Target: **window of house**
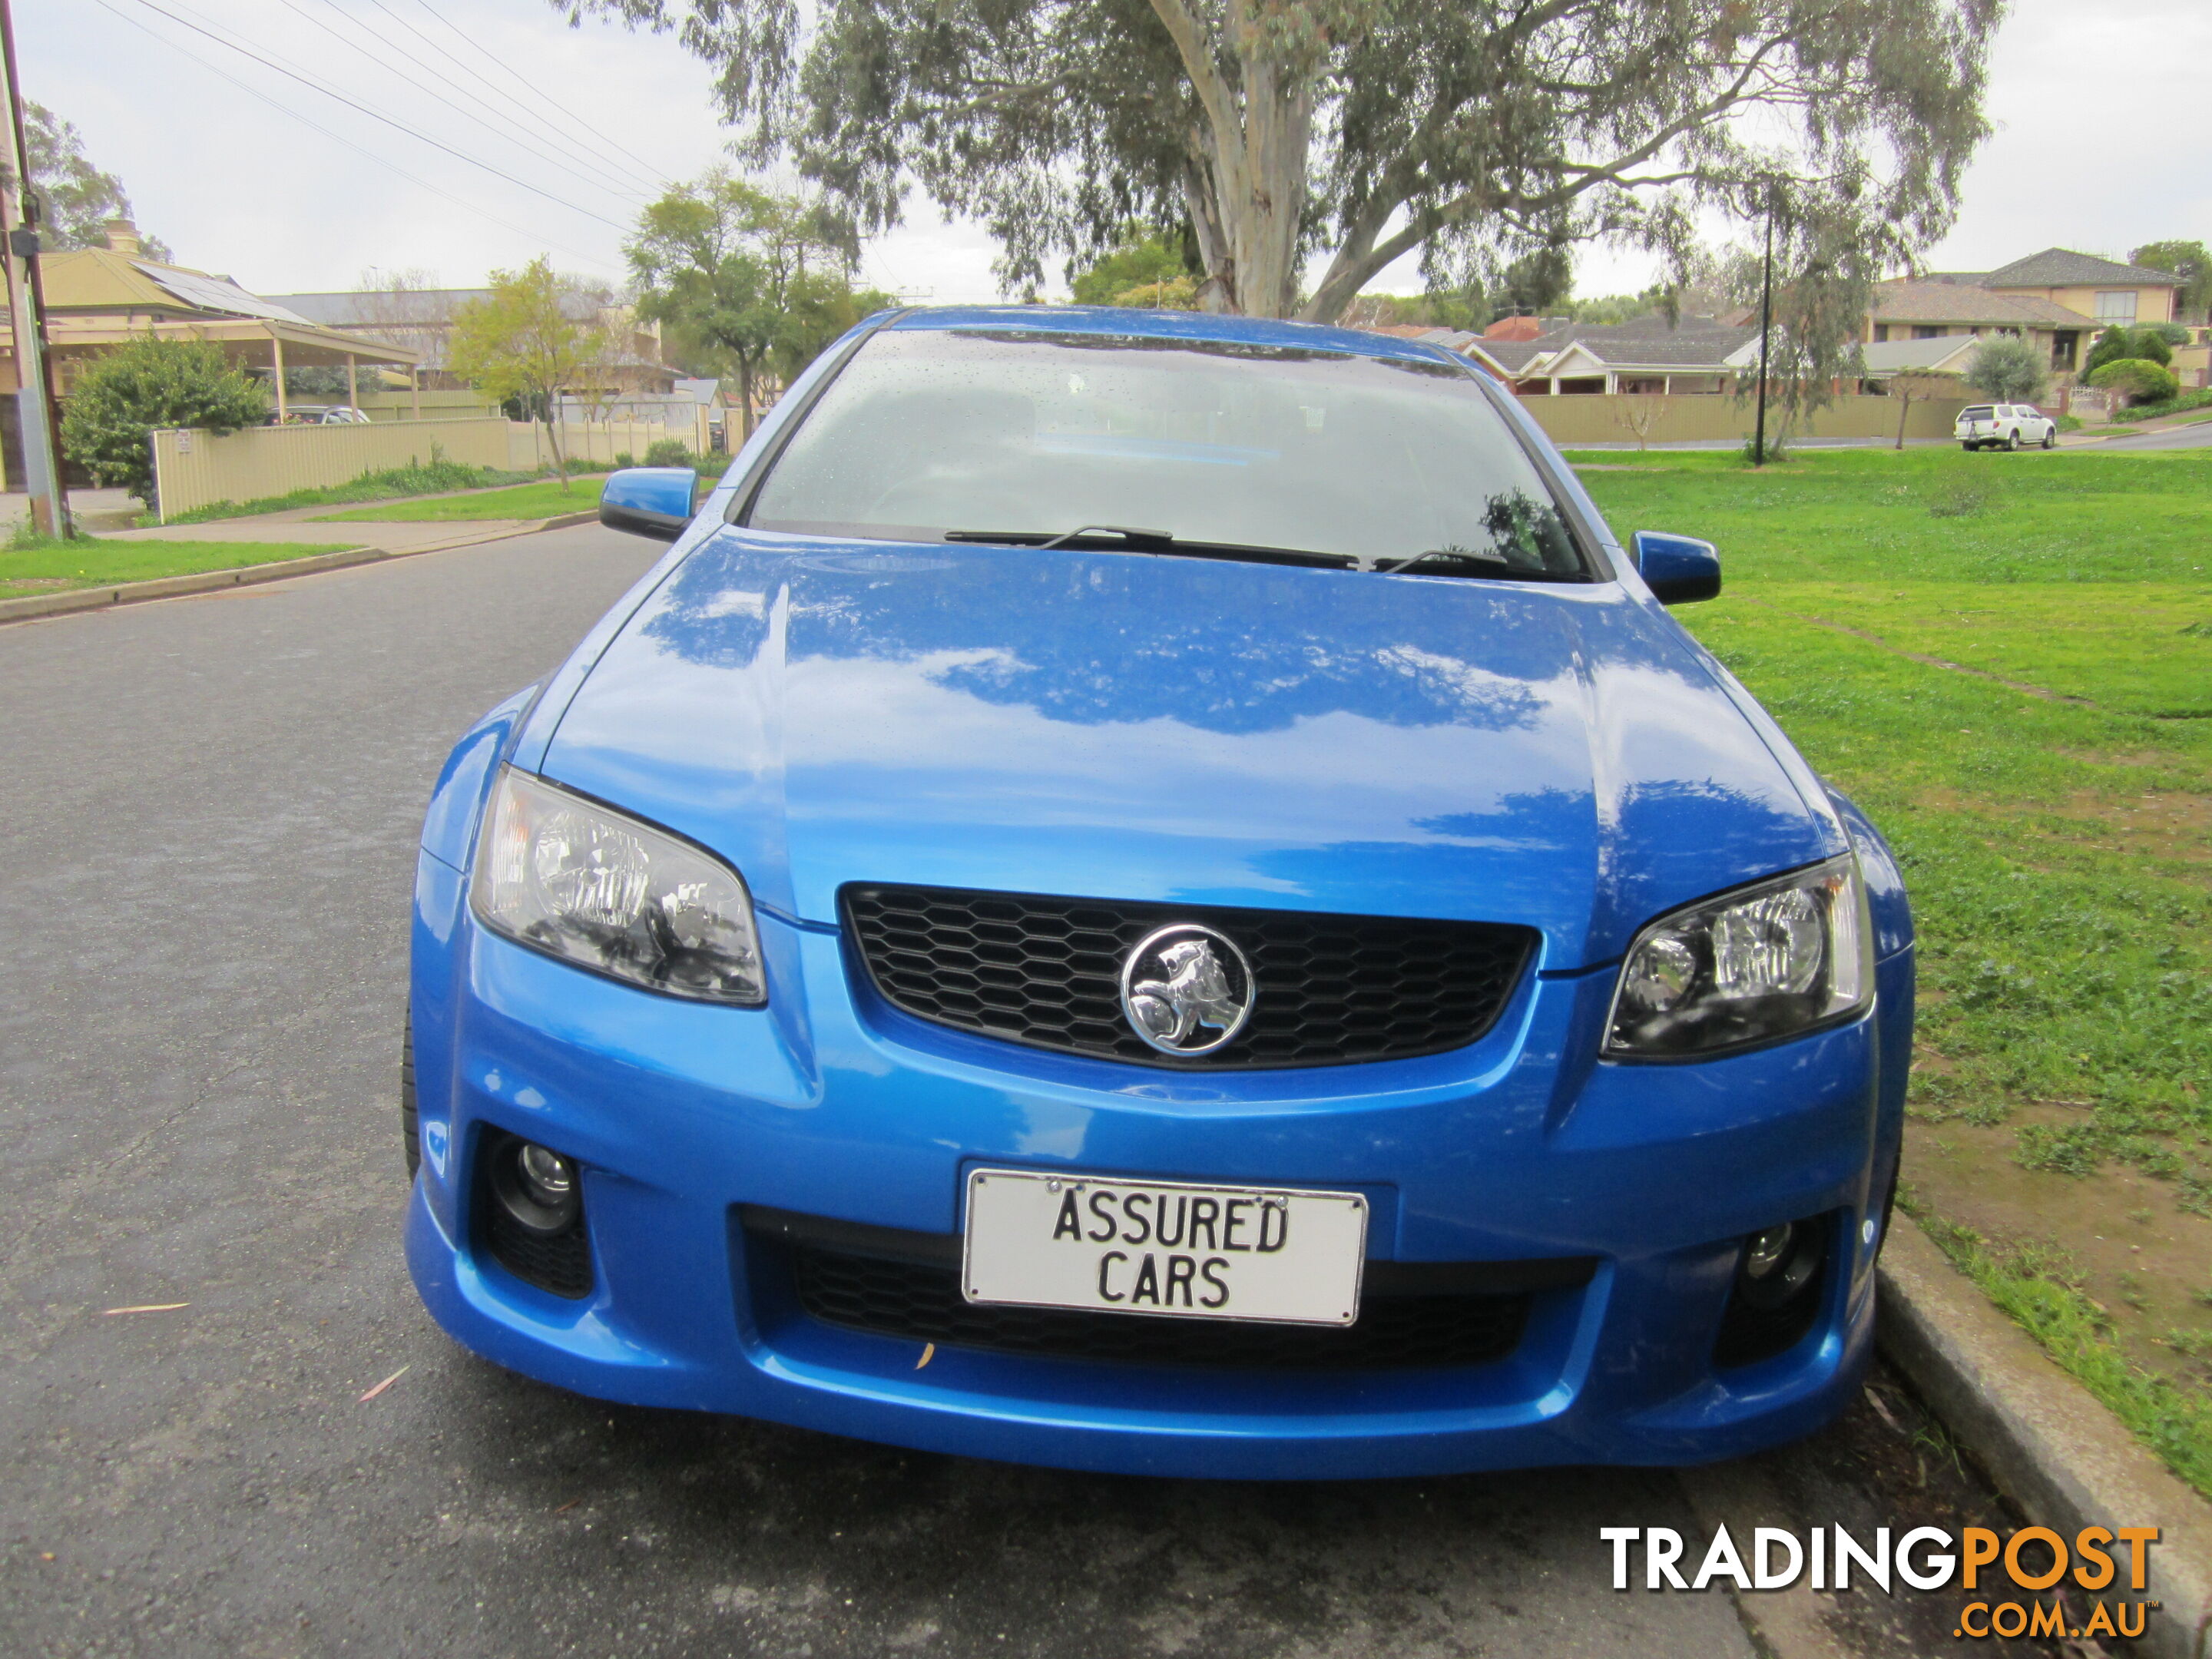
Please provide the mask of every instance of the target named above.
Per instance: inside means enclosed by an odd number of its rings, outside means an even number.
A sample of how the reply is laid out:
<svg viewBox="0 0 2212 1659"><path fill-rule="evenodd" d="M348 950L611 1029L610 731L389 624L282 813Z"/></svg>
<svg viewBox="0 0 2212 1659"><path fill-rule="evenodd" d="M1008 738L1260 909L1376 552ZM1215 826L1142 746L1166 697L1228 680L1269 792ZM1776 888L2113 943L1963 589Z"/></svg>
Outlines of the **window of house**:
<svg viewBox="0 0 2212 1659"><path fill-rule="evenodd" d="M1945 331L1942 326L1922 325L1915 325L1913 330L1913 339L1931 339L1943 337Z"/></svg>
<svg viewBox="0 0 2212 1659"><path fill-rule="evenodd" d="M1885 343L1890 338L1889 325L1886 324L1875 324L1872 336L1874 343Z"/></svg>
<svg viewBox="0 0 2212 1659"><path fill-rule="evenodd" d="M2098 291L2096 297L2096 317L2100 323L2133 325L2137 316L2137 295L2135 290Z"/></svg>

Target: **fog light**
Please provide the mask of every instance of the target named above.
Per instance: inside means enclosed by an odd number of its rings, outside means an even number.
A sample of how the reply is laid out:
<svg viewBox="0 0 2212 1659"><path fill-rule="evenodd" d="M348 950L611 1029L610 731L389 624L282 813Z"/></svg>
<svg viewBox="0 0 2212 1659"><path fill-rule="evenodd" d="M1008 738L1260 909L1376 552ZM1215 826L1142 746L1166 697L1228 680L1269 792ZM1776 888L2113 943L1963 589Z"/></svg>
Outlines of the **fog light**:
<svg viewBox="0 0 2212 1659"><path fill-rule="evenodd" d="M535 1143L526 1143L520 1149L518 1160L524 1179L533 1198L548 1207L559 1207L574 1190L574 1170L568 1160Z"/></svg>
<svg viewBox="0 0 2212 1659"><path fill-rule="evenodd" d="M1742 1247L1735 1291L1735 1298L1756 1310L1777 1309L1804 1292L1820 1269L1825 1253L1820 1228L1811 1224L1783 1223L1749 1236Z"/></svg>
<svg viewBox="0 0 2212 1659"><path fill-rule="evenodd" d="M1747 1246L1742 1265L1745 1276L1752 1279L1764 1279L1782 1266L1788 1255L1796 1231L1793 1224L1785 1223L1753 1235ZM540 1150L533 1147L528 1151L534 1152Z"/></svg>
<svg viewBox="0 0 2212 1659"><path fill-rule="evenodd" d="M495 1200L512 1219L532 1233L548 1236L563 1232L574 1224L581 1211L577 1168L572 1160L540 1145L510 1139L491 1152L491 1187Z"/></svg>

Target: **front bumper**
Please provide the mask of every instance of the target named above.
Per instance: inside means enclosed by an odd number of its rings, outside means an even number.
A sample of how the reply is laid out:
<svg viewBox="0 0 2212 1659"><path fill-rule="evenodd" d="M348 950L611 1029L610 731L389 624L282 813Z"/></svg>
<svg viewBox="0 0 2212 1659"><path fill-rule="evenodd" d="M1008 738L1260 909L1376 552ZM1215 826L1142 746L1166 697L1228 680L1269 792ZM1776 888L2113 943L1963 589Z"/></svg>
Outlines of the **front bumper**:
<svg viewBox="0 0 2212 1659"><path fill-rule="evenodd" d="M423 1163L408 1215L408 1260L425 1304L452 1335L499 1364L584 1394L635 1404L723 1411L939 1451L1110 1471L1260 1478L1402 1474L1568 1462L1680 1463L1734 1456L1802 1435L1825 1422L1855 1390L1873 1334L1872 1231L1893 1164L1911 995L1910 954L1884 963L1876 1018L1763 1051L1692 1066L1600 1066L1593 1057L1611 974L1527 977L1497 1026L1472 1048L1423 1059L1307 1071L1187 1075L1014 1048L918 1023L876 1000L836 932L760 918L775 997L764 1012L712 1008L629 990L480 933L465 914L459 873L425 855L418 872L412 1012ZM943 1237L957 1233L964 1170L975 1163L1158 1178L1359 1188L1370 1200L1370 1258L1402 1262L1505 1262L1596 1256L1587 1283L1535 1292L1510 1356L1480 1366L1375 1371L1207 1371L1170 1365L1102 1364L946 1346L919 1369L920 1344L819 1322L793 1303L786 1267L740 1222L746 1206ZM544 1141L581 1163L593 1267L591 1293L570 1301L523 1283L475 1244L471 1158L487 1127ZM1712 1352L1742 1235L1780 1220L1817 1216L1833 1235L1819 1312L1804 1340L1776 1358L1718 1370Z"/></svg>

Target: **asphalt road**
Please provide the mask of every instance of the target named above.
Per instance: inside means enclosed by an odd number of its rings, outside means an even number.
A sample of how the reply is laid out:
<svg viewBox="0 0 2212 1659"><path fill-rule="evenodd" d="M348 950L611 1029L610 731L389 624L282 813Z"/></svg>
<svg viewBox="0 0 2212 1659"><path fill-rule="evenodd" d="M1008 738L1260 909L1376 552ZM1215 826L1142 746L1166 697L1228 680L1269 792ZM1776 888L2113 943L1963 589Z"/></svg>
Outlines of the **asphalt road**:
<svg viewBox="0 0 2212 1659"><path fill-rule="evenodd" d="M1613 1471L1294 1487L1109 1480L908 1454L744 1421L606 1407L513 1376L455 1348L421 1311L401 1263L397 1055L412 853L426 788L449 741L479 712L549 667L657 550L592 527L196 598L0 629L0 1650L10 1655L860 1655L1620 1656L1729 1659L1754 1651L1727 1597L1612 1592L1601 1525L1698 1527L1683 1486L1668 1474ZM1803 1518L1903 1526L1982 1501L1919 1451L1863 1405L1837 1431L1766 1461L1760 1478ZM1837 1611L1864 1653L1949 1646L1949 1610L1915 1634L1880 1606Z"/></svg>
<svg viewBox="0 0 2212 1659"><path fill-rule="evenodd" d="M2099 447L2117 453L2149 450L2202 447L2212 445L2212 422L2198 422L2134 436L2111 439Z"/></svg>

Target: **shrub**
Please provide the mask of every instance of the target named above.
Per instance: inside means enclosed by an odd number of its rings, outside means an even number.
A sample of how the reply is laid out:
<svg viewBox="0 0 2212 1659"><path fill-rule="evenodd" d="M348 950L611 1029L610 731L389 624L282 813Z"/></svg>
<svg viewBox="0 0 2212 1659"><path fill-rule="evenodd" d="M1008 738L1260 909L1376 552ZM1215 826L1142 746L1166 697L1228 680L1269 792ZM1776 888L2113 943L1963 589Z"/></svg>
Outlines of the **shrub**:
<svg viewBox="0 0 2212 1659"><path fill-rule="evenodd" d="M2166 416L2212 407L2212 389L2198 389L2183 392L2172 398L2141 405L2119 412L2118 418L2130 422L2156 419Z"/></svg>
<svg viewBox="0 0 2212 1659"><path fill-rule="evenodd" d="M2141 358L2124 358L2107 362L2088 376L2091 386L2120 391L2133 405L2161 402L2179 396L2179 381L2169 369L2156 362Z"/></svg>
<svg viewBox="0 0 2212 1659"><path fill-rule="evenodd" d="M2081 375L2085 383L2096 384L2090 377L2106 364L2118 361L2146 361L2164 366L2171 362L2171 349L2164 325L2152 325L2141 329L2113 327L2100 332L2083 362Z"/></svg>
<svg viewBox="0 0 2212 1659"><path fill-rule="evenodd" d="M613 466L619 471L636 466L637 463L634 454L627 450L616 453L613 458Z"/></svg>
<svg viewBox="0 0 2212 1659"><path fill-rule="evenodd" d="M2039 403L2048 391L2050 362L2045 352L2027 339L2002 336L1985 340L1971 358L1963 377L1967 387L1995 401L2010 403Z"/></svg>
<svg viewBox="0 0 2212 1659"><path fill-rule="evenodd" d="M688 466L692 464L692 458L687 446L679 440L663 439L653 441L647 448L643 463L647 467L668 467Z"/></svg>
<svg viewBox="0 0 2212 1659"><path fill-rule="evenodd" d="M218 345L210 342L160 338L149 334L95 358L76 381L67 401L62 431L63 449L101 485L123 487L150 508L157 508L150 435L156 429L187 428L222 434L260 422L269 412L266 392L230 367Z"/></svg>

